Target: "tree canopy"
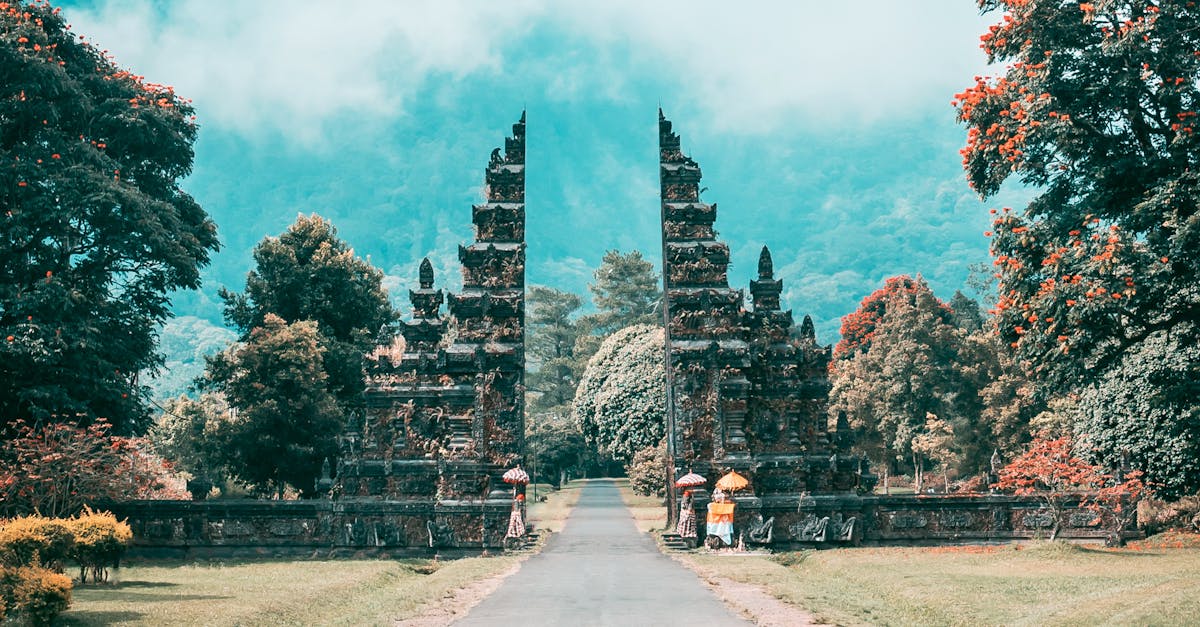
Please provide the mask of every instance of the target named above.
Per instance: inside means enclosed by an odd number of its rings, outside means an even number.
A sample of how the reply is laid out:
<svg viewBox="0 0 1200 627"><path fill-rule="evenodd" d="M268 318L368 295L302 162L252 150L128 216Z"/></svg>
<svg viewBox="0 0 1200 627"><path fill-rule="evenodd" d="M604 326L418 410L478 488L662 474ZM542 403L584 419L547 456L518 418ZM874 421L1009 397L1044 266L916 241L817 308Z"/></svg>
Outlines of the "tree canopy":
<svg viewBox="0 0 1200 627"><path fill-rule="evenodd" d="M857 431L859 447L878 462L889 464L899 458L911 457L916 471L922 463L920 447L913 448L913 441L925 431L929 415L942 416L942 422L952 422L959 395L977 393L964 387L958 368L963 331L952 324L949 307L937 298L921 278L895 277L885 282L885 287L864 299L859 310L844 317L843 327L855 331L844 338L833 367L831 409L846 411L852 427Z"/></svg>
<svg viewBox="0 0 1200 627"><path fill-rule="evenodd" d="M0 417L7 426L20 419L46 421L107 419L118 433L138 432L148 427L150 414L138 373L158 366L155 330L169 315L170 291L197 287L210 253L218 248L215 226L205 212L177 183L191 171L197 128L190 103L176 95L171 87L155 84L115 65L109 56L69 30L58 10L44 3L19 2L0 3L0 238Z"/></svg>
<svg viewBox="0 0 1200 627"><path fill-rule="evenodd" d="M665 409L664 339L662 328L649 325L636 325L618 331L607 338L589 362L576 393L574 411L590 444L603 450L615 460L631 461L637 451L658 445L665 433L664 419Z"/></svg>
<svg viewBox="0 0 1200 627"><path fill-rule="evenodd" d="M610 250L603 257L600 266L594 274L595 282L588 285L599 313L594 315L596 326L603 335L632 325L661 323L660 305L662 296L659 278L654 272L654 265L642 256L641 252L636 250L623 254L615 250Z"/></svg>
<svg viewBox="0 0 1200 627"><path fill-rule="evenodd" d="M281 493L287 484L306 494L312 494L324 458L336 455L336 438L343 426L342 415L331 392L327 390L323 359L325 351L316 321L306 320L289 323L274 314L267 314L261 325L254 328L246 342L237 344L209 359L208 374L212 387L223 394L237 411L236 417L219 423L217 437L221 445L215 447L223 466L234 476L266 493ZM200 429L199 437L203 437L203 411L188 421Z"/></svg>
<svg viewBox="0 0 1200 627"><path fill-rule="evenodd" d="M1035 189L1037 195L1024 210L998 209L990 233L999 294L995 311L998 330L1018 361L1029 365L1036 390L1045 398L1082 393L1083 403L1075 428L1094 440L1088 453L1109 463L1136 450L1131 461L1171 491L1200 488L1192 465L1169 463L1164 444L1194 437L1195 390L1174 376L1150 376L1145 370L1165 346L1190 347L1200 341L1195 321L1200 318L1200 140L1195 133L1200 100L1200 11L1194 2L1133 0L1068 3L1045 0L980 0L981 9L1003 11L1002 20L981 37L990 62L1006 64L1002 77L982 77L955 98L959 118L968 128L968 142L962 152L969 183L983 197L992 196L1010 177ZM1185 377L1199 369L1196 351L1183 351L1171 360Z"/></svg>
<svg viewBox="0 0 1200 627"><path fill-rule="evenodd" d="M551 288L533 286L528 290L527 307L528 315L527 356L531 365L536 367L526 378L527 389L535 394L529 410L535 412L569 405L574 398L579 376L586 363L580 363L576 355L576 345L581 335L590 331L590 325L577 319L576 315L583 302L578 295Z"/></svg>
<svg viewBox="0 0 1200 627"><path fill-rule="evenodd" d="M362 360L364 355L387 339L396 316L382 285L382 272L363 259L358 258L329 221L317 215L301 216L279 237L266 237L254 250L255 268L248 273L244 293L235 293L222 288L227 322L236 327L245 341L272 314L287 322L316 321L323 348L327 388L343 403L352 402L363 390Z"/></svg>
<svg viewBox="0 0 1200 627"><path fill-rule="evenodd" d="M1200 216L1196 212L1200 194L1200 142L1195 133L1200 96L1200 28L1200 10L1188 2L1108 1L1065 3L1042 0L982 0L981 8L1002 10L1005 18L981 38L990 62L1008 64L1001 78L981 77L956 98L959 118L970 129L963 160L971 186L984 197L994 194L1007 179L1015 178L1039 191L1024 211L999 210L990 234L999 284L998 325L1007 342L1036 364L1043 389L1068 389L1118 364L1122 354L1161 330L1196 338L1194 324L1200 308Z"/></svg>

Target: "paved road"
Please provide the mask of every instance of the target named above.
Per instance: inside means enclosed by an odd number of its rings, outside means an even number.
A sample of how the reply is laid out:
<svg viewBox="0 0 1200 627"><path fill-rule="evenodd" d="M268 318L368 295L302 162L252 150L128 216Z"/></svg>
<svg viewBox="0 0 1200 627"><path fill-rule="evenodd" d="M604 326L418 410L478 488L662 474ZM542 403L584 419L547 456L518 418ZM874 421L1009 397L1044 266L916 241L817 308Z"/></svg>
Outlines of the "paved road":
<svg viewBox="0 0 1200 627"><path fill-rule="evenodd" d="M560 534L553 535L541 553L530 558L492 594L455 625L459 627L509 625L667 625L744 626L750 624L732 613L710 592L693 572L661 554L648 534L638 532L612 480L594 480L584 487L580 499Z"/></svg>

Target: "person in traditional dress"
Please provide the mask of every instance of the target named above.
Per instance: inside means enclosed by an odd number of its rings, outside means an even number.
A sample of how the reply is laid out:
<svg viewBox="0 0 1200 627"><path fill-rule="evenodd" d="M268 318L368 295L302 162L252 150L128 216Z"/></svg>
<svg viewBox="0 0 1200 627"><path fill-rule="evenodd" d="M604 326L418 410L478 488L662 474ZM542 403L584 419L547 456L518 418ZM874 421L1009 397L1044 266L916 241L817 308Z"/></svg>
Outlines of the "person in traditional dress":
<svg viewBox="0 0 1200 627"><path fill-rule="evenodd" d="M697 538L697 526L694 508L694 497L691 489L684 491L680 506L679 518L676 530L677 535L683 538Z"/></svg>
<svg viewBox="0 0 1200 627"><path fill-rule="evenodd" d="M720 489L713 491L713 500L708 504L706 520L706 532L707 536L706 543L710 548L719 548L732 545L734 511L735 503L729 501L725 492Z"/></svg>
<svg viewBox="0 0 1200 627"><path fill-rule="evenodd" d="M523 503L525 498L524 494L518 494L514 499L509 522L505 538L522 538L525 534L525 525L522 510Z"/></svg>

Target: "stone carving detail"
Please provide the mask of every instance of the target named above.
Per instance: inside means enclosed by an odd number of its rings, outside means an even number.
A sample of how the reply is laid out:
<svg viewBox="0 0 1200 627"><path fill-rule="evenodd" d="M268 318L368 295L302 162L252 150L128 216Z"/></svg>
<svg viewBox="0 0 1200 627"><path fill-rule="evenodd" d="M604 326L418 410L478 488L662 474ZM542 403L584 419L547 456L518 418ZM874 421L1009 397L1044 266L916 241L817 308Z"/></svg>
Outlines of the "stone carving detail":
<svg viewBox="0 0 1200 627"><path fill-rule="evenodd" d="M926 527L928 523L927 518L923 515L906 512L894 513L889 518L890 524L893 529L917 529Z"/></svg>
<svg viewBox="0 0 1200 627"><path fill-rule="evenodd" d="M1069 518L1069 523L1070 527L1083 528L1099 527L1101 523L1101 517L1099 513L1088 511L1078 511L1072 513Z"/></svg>
<svg viewBox="0 0 1200 627"><path fill-rule="evenodd" d="M1021 522L1022 526L1032 529L1043 529L1053 527L1055 522L1054 516L1051 512L1045 511L1032 512L1027 513L1022 517Z"/></svg>
<svg viewBox="0 0 1200 627"><path fill-rule="evenodd" d="M830 521L829 517L817 517L816 515L810 514L805 518L791 526L789 530L793 540L804 542L825 542L827 530Z"/></svg>
<svg viewBox="0 0 1200 627"><path fill-rule="evenodd" d="M939 519L939 523L942 528L955 529L967 528L973 525L974 520L969 512L941 512Z"/></svg>
<svg viewBox="0 0 1200 627"><path fill-rule="evenodd" d="M429 520L426 524L428 535L429 548L445 548L454 546L453 529L451 525L445 522Z"/></svg>
<svg viewBox="0 0 1200 627"><path fill-rule="evenodd" d="M819 517L812 513L789 528L793 540L801 542L852 542L857 528L857 517L844 518L840 512L836 512L831 516Z"/></svg>
<svg viewBox="0 0 1200 627"><path fill-rule="evenodd" d="M1007 510L998 507L991 510L991 528L994 530L1005 530L1009 529L1010 522L1008 512Z"/></svg>
<svg viewBox="0 0 1200 627"><path fill-rule="evenodd" d="M773 532L774 516L763 520L761 514L755 513L748 527L746 537L746 541L753 544L771 544L773 537Z"/></svg>

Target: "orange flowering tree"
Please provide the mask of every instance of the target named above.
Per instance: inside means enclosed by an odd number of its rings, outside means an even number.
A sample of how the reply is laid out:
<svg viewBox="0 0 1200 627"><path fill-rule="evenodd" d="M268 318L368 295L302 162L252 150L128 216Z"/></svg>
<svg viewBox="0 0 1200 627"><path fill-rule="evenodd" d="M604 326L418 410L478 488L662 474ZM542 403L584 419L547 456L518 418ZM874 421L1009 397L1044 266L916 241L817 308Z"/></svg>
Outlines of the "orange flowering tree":
<svg viewBox="0 0 1200 627"><path fill-rule="evenodd" d="M1018 359L1030 363L1040 391L1051 396L1098 384L1104 374L1133 368L1127 359L1144 344L1168 338L1185 346L1200 340L1196 322L1200 317L1200 142L1196 132L1200 92L1200 9L1193 0L1064 2L1060 0L979 0L981 9L999 12L1001 20L980 38L989 62L1005 64L1002 76L980 77L954 99L959 118L969 129L962 155L969 183L983 197L992 196L1010 177L1037 190L1037 195L1023 211L995 210L991 245L999 291L995 313L1003 341L1014 349ZM1195 398L1168 381L1156 390L1153 385L1131 402L1168 402L1167 416L1195 411ZM1123 445L1112 438L1101 438L1092 455L1111 464ZM1146 468L1161 445L1150 443L1134 455L1133 464ZM1200 362L1183 363L1185 381L1200 377ZM1189 439L1200 437L1200 426L1191 425ZM1200 487L1193 479L1184 488Z"/></svg>
<svg viewBox="0 0 1200 627"><path fill-rule="evenodd" d="M919 295L929 292L928 286L920 275L915 279L907 275L900 275L886 279L883 287L875 291L862 300L857 310L843 317L840 332L841 338L834 349L834 356L839 357L847 357L854 351L864 351L868 349L876 331L877 326L887 310L889 302L898 298L909 304L916 303ZM935 299L937 307L936 313L941 323L952 323L954 312L949 305L939 299Z"/></svg>
<svg viewBox="0 0 1200 627"><path fill-rule="evenodd" d="M888 279L883 287L864 299L859 309L843 318L843 339L834 351L835 358L831 363L831 411L845 411L856 436L856 447L880 465L885 491L889 486L889 473L893 470L911 470L919 480L927 453L913 443L926 432L927 414L943 415L957 423L958 438L953 438L957 454L966 443L966 435L976 431L977 412L968 410L968 400L977 397L978 390L963 378L962 351L967 331L955 326L951 308L935 295L923 279L901 276Z"/></svg>
<svg viewBox="0 0 1200 627"><path fill-rule="evenodd" d="M60 11L43 2L0 1L0 434L11 436L16 420L52 421L107 418L118 433L136 432L148 425L149 415L136 374L157 365L155 329L169 316L169 291L199 286L199 270L218 246L214 223L177 182L191 171L196 127L190 104L164 85L153 84L117 66L111 56L72 32Z"/></svg>
<svg viewBox="0 0 1200 627"><path fill-rule="evenodd" d="M186 499L182 483L172 475L170 466L160 457L148 452L148 445L143 439L113 436L111 425L101 419L85 427L61 423L33 426L20 422L12 426L16 436L0 443L0 518L37 513L51 517L63 517L77 514L85 505L114 500L149 498Z"/></svg>
<svg viewBox="0 0 1200 627"><path fill-rule="evenodd" d="M1146 488L1140 471L1133 471L1119 477L1104 472L1102 468L1086 461L1075 453L1073 440L1068 436L1052 437L1043 434L1034 439L1026 451L1001 469L995 488L1019 495L1040 497L1053 517L1050 539L1055 539L1066 510L1072 504L1091 510L1101 521L1106 522L1115 539L1119 542L1121 531L1132 521L1136 511L1136 502L1143 494Z"/></svg>

